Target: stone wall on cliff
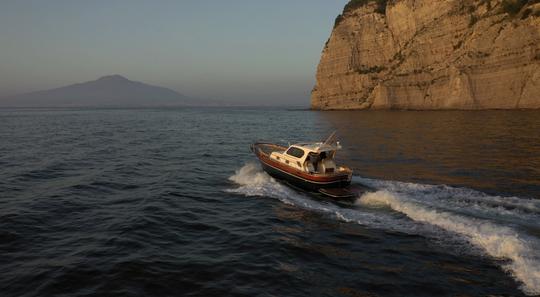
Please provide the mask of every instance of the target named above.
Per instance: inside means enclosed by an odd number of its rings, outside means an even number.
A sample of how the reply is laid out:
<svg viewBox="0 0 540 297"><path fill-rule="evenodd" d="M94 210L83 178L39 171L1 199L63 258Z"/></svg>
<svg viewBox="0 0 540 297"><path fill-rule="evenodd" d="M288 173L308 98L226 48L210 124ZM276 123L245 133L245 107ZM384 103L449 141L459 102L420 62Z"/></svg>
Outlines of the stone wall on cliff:
<svg viewBox="0 0 540 297"><path fill-rule="evenodd" d="M317 82L312 92L311 105L313 109L495 109L540 108L540 4L530 0L511 13L504 5L506 0L389 0L385 1L362 1L367 3L348 8L336 20L336 24L324 48L317 71Z"/></svg>

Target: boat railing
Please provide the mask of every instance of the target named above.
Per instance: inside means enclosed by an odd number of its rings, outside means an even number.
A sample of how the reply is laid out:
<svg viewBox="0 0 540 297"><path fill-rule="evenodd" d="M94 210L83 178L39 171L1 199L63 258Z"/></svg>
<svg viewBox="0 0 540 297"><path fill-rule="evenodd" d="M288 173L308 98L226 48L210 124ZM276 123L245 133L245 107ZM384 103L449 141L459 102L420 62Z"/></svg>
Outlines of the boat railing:
<svg viewBox="0 0 540 297"><path fill-rule="evenodd" d="M316 176L333 176L342 175L345 173L350 174L348 173L352 173L352 169L348 167L344 166L338 166L334 172L330 173L312 172L310 172L311 175Z"/></svg>
<svg viewBox="0 0 540 297"><path fill-rule="evenodd" d="M287 147L267 141L257 141L252 145L252 149L253 151L256 146L258 150L258 151L269 156L272 152L276 151L280 152L284 152L287 148ZM261 147L261 145L263 146L272 147L275 149L273 150L266 149L268 150L266 150Z"/></svg>

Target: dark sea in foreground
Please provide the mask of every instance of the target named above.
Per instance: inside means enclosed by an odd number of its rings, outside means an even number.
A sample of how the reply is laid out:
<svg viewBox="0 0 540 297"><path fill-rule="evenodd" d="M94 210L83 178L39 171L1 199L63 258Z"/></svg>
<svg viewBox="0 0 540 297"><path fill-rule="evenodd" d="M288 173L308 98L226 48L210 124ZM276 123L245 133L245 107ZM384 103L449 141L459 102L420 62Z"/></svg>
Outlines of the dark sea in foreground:
<svg viewBox="0 0 540 297"><path fill-rule="evenodd" d="M365 112L316 112L307 110L228 108L158 109L0 109L0 296L488 296L519 296L540 294L540 111L416 112L383 111ZM354 184L370 186L373 190L346 204L291 190L263 173L248 147L256 139L300 141L320 140L337 128L343 148L339 159L355 169Z"/></svg>

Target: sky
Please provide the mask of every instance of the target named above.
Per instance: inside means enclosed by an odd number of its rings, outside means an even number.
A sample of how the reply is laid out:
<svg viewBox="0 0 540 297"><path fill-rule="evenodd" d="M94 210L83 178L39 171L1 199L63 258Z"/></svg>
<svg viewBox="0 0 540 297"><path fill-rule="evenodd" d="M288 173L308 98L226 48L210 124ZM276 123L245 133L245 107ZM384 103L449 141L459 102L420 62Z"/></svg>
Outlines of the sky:
<svg viewBox="0 0 540 297"><path fill-rule="evenodd" d="M308 105L310 92L315 82L315 73L322 49L331 32L335 18L342 10L347 0L226 0L161 0L157 1L127 0L0 0L0 96L4 96L52 88L96 79L104 75L119 74L133 80L170 88L188 96L246 103L256 105L281 104Z"/></svg>

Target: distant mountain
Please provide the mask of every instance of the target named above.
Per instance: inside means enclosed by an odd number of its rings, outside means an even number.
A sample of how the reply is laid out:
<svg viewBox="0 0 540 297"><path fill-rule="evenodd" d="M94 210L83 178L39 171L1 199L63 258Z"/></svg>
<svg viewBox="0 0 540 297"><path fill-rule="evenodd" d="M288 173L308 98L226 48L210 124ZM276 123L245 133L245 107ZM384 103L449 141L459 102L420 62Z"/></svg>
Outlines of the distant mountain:
<svg viewBox="0 0 540 297"><path fill-rule="evenodd" d="M81 107L85 106L92 107L104 106L133 107L170 106L196 105L201 102L203 106L209 103L200 101L187 97L173 90L167 88L149 85L140 82L132 81L120 75L112 75L102 77L96 80L53 89L12 96L5 98L0 98L0 106L9 107Z"/></svg>

